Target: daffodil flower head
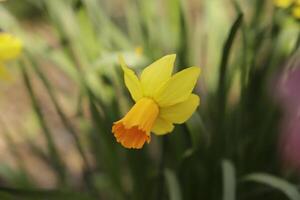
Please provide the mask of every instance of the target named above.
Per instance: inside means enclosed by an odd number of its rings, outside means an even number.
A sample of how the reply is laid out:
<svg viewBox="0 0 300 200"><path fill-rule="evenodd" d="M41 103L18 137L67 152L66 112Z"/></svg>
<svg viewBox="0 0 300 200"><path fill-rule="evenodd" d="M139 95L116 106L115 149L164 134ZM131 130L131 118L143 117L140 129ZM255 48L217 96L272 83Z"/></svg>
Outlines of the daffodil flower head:
<svg viewBox="0 0 300 200"><path fill-rule="evenodd" d="M0 78L8 80L11 79L8 70L5 68L4 63L6 62L14 59L20 55L22 48L22 44L21 40L15 37L8 33L2 32L0 32Z"/></svg>
<svg viewBox="0 0 300 200"><path fill-rule="evenodd" d="M136 46L138 47L135 47L134 51L137 56L142 56L143 52L143 48L140 46Z"/></svg>
<svg viewBox="0 0 300 200"><path fill-rule="evenodd" d="M274 0L275 7L276 6L280 8L287 8L292 5L292 3L295 1L293 0Z"/></svg>
<svg viewBox="0 0 300 200"><path fill-rule="evenodd" d="M290 9L291 14L295 19L299 20L300 18L300 0L274 0L275 7L276 6L280 8L286 9Z"/></svg>
<svg viewBox="0 0 300 200"><path fill-rule="evenodd" d="M295 4L292 9L292 13L293 17L299 20L300 18L300 0L296 0L298 1L295 1Z"/></svg>
<svg viewBox="0 0 300 200"><path fill-rule="evenodd" d="M14 59L19 56L22 49L22 43L20 39L8 33L4 32L0 32L0 62L3 62L8 61Z"/></svg>
<svg viewBox="0 0 300 200"><path fill-rule="evenodd" d="M136 76L135 72L128 67L122 57L119 58L124 75L125 84L129 91L135 103L128 113L120 120L113 123L112 131L117 141L127 148L131 148L138 149L142 148L145 142L149 143L151 139L151 132L157 135L163 135L171 132L174 128L174 124L181 124L188 120L194 112L200 103L200 99L198 95L192 93L200 74L200 67L189 67L177 73L172 76L173 66L177 55L173 54L171 55L167 55L156 61L144 69L140 77Z"/></svg>

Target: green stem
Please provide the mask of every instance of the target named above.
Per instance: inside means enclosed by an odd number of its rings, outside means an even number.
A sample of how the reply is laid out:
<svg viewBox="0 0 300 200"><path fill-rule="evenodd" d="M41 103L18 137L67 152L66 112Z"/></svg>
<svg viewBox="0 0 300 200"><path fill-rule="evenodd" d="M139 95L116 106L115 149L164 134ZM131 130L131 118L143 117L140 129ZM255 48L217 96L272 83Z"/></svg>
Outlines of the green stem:
<svg viewBox="0 0 300 200"><path fill-rule="evenodd" d="M19 151L18 151L16 146L17 146L14 141L12 137L11 138L11 133L8 128L6 124L1 117L0 120L0 124L3 130L3 135L6 142L9 150L14 157L19 168L24 174L26 177L27 180L28 176L26 168L21 155Z"/></svg>
<svg viewBox="0 0 300 200"><path fill-rule="evenodd" d="M228 64L234 40L236 37L238 29L241 27L243 18L243 14L239 13L236 19L231 28L227 39L223 47L222 56L220 64L219 73L219 80L218 85L217 102L218 114L216 120L216 133L218 134L213 135L212 141L216 141L215 143L214 150L215 148L213 157L214 156L218 157L222 155L219 154L228 154L227 150L222 148L223 147L227 148L227 143L223 141L227 141L226 136L229 133L224 132L224 121L226 109L227 95L227 88L226 83ZM221 151L219 150L222 149Z"/></svg>
<svg viewBox="0 0 300 200"><path fill-rule="evenodd" d="M243 15L241 12L237 17L230 30L229 36L228 37L223 47L222 60L221 58L219 77L218 90L219 98L220 114L222 114L221 116L224 114L226 102L226 82L227 70L228 62L233 43L236 36L238 30L242 23Z"/></svg>
<svg viewBox="0 0 300 200"><path fill-rule="evenodd" d="M64 126L66 128L73 138L75 142L75 144L79 153L80 154L85 166L86 170L90 171L91 167L90 166L87 158L84 152L84 149L81 144L80 141L78 134L72 124L67 117L63 111L62 107L60 106L54 93L52 87L47 79L44 74L37 65L37 63L32 59L28 56L30 59L34 70L42 82L46 89L54 106L56 111Z"/></svg>
<svg viewBox="0 0 300 200"><path fill-rule="evenodd" d="M167 143L167 139L166 136L164 136L162 142L162 152L158 168L158 174L157 191L157 200L162 200L164 196L164 175L165 159Z"/></svg>
<svg viewBox="0 0 300 200"><path fill-rule="evenodd" d="M61 184L65 184L66 178L65 167L60 157L56 147L49 128L48 127L40 106L36 97L33 90L28 73L25 68L23 63L21 63L21 70L25 86L29 94L33 108L38 117L38 119L42 129L47 142L47 147L52 161L54 166L53 166L55 170L56 171Z"/></svg>

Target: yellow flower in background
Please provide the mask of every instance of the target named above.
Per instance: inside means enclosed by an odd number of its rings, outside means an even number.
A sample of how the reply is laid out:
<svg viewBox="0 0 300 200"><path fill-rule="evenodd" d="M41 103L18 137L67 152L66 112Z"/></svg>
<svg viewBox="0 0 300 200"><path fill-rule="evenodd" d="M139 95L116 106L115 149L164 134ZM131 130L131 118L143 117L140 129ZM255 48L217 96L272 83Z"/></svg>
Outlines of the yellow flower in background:
<svg viewBox="0 0 300 200"><path fill-rule="evenodd" d="M143 52L143 48L141 46L137 46L134 50L136 55L138 56L142 56Z"/></svg>
<svg viewBox="0 0 300 200"><path fill-rule="evenodd" d="M295 0L274 0L274 4L278 7L282 8L286 8L290 6L291 6L294 1Z"/></svg>
<svg viewBox="0 0 300 200"><path fill-rule="evenodd" d="M300 19L300 0L296 0L295 3L295 4L292 8L292 14L296 19Z"/></svg>
<svg viewBox="0 0 300 200"><path fill-rule="evenodd" d="M12 60L19 56L19 55L21 52L22 48L22 44L21 40L15 37L10 34L4 32L0 32L0 77L4 79L9 79L9 74L4 65L5 62Z"/></svg>
<svg viewBox="0 0 300 200"><path fill-rule="evenodd" d="M9 61L7 60L15 59L20 53L22 48L22 44L21 40L15 37L10 34L4 32L0 32L0 62Z"/></svg>
<svg viewBox="0 0 300 200"><path fill-rule="evenodd" d="M151 132L157 135L163 135L171 132L174 128L174 124L179 124L183 123L189 119L198 106L200 101L199 96L192 93L200 73L200 67L190 67L177 73L172 76L173 66L175 61L176 55L174 54L165 56L145 68L139 79L136 75L125 63L124 59L120 56L121 67L123 68L125 84L135 102L135 104L125 116L120 120L114 123L112 131L117 141L127 148L142 148L146 141L149 143L151 139Z"/></svg>
<svg viewBox="0 0 300 200"><path fill-rule="evenodd" d="M294 18L299 19L300 19L300 0L274 0L275 7L276 6L280 8L284 8L284 9L292 7L291 8L291 14Z"/></svg>

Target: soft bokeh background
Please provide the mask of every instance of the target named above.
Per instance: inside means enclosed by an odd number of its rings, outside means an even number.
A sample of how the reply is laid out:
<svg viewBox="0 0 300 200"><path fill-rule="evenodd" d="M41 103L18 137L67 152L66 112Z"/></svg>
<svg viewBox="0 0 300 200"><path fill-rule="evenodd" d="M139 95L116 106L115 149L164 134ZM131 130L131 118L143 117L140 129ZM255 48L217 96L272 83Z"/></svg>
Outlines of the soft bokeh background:
<svg viewBox="0 0 300 200"><path fill-rule="evenodd" d="M300 106L299 45L300 23L293 11L299 4L296 0L287 7L279 7L271 0L235 1L223 0L29 0L0 0L0 29L20 38L24 44L23 54L14 61L6 64L11 78L0 80L0 91L0 195L1 199L167 199L175 200L186 199L226 200L269 199L300 199L299 183L300 163ZM161 137L153 136L151 143L140 150L127 150L117 144L111 133L111 124L127 112L133 103L123 83L122 72L117 60L119 54L124 55L126 62L138 72L158 58L171 53L177 53L176 71L191 66L201 66L202 73L195 90L201 97L201 104L197 111L187 123L177 126L173 133Z"/></svg>

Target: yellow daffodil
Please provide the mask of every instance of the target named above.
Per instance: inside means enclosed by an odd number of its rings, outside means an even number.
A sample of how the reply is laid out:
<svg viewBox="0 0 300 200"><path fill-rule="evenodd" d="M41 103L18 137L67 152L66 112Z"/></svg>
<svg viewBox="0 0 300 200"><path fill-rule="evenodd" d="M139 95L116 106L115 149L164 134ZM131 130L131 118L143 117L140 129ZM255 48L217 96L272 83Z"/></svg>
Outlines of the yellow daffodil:
<svg viewBox="0 0 300 200"><path fill-rule="evenodd" d="M135 54L138 56L142 56L143 52L143 48L141 46L137 46L134 50Z"/></svg>
<svg viewBox="0 0 300 200"><path fill-rule="evenodd" d="M300 19L300 0L296 0L295 3L295 4L292 9L292 13L293 17L297 18L295 19Z"/></svg>
<svg viewBox="0 0 300 200"><path fill-rule="evenodd" d="M21 40L9 34L4 32L0 32L0 77L4 79L9 79L9 74L4 65L4 63L11 60L16 58L20 53L22 48L22 44Z"/></svg>
<svg viewBox="0 0 300 200"><path fill-rule="evenodd" d="M199 97L195 94L192 93L200 73L200 67L190 67L177 73L172 76L173 66L175 61L176 55L167 55L156 61L144 69L139 79L134 72L125 63L124 59L120 56L120 61L124 74L125 84L135 102L135 104L125 116L120 120L113 124L112 131L117 141L127 148L142 148L146 140L149 144L151 137L151 132L157 135L163 135L169 133L173 130L174 126L173 124L180 124L185 122L191 116L198 106L200 101Z"/></svg>
<svg viewBox="0 0 300 200"><path fill-rule="evenodd" d="M300 19L300 0L274 0L275 7L276 5L277 7L286 9L289 8L291 9L291 15L296 19Z"/></svg>
<svg viewBox="0 0 300 200"><path fill-rule="evenodd" d="M291 6L294 1L295 0L274 0L275 7L276 6L282 8L289 8L287 7Z"/></svg>

